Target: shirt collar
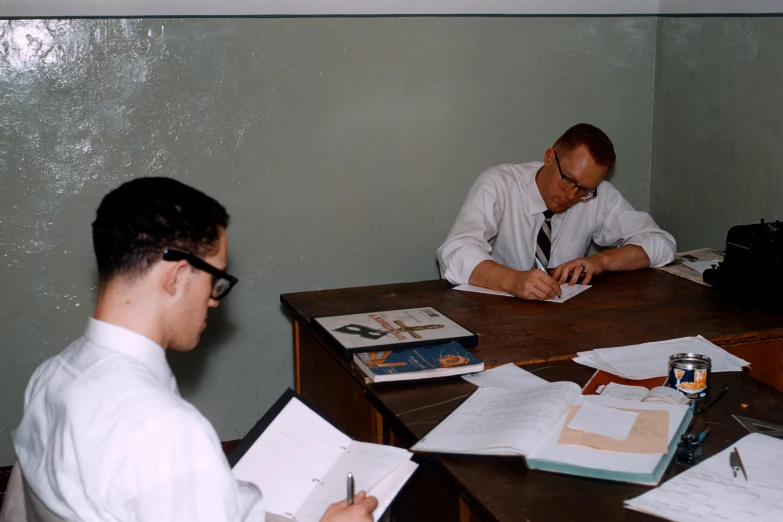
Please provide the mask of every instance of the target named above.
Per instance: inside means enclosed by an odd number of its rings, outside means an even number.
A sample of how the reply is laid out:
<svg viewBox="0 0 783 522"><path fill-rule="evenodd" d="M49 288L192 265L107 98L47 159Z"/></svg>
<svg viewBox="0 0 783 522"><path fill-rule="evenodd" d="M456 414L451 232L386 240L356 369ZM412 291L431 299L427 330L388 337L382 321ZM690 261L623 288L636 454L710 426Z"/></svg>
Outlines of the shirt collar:
<svg viewBox="0 0 783 522"><path fill-rule="evenodd" d="M84 336L86 340L99 346L120 352L137 360L147 367L164 385L176 387L176 382L166 359L164 349L152 340L140 334L119 326L95 319L90 317Z"/></svg>
<svg viewBox="0 0 783 522"><path fill-rule="evenodd" d="M523 183L525 188L524 195L526 202L525 207L528 215L542 214L547 208L545 203L541 195L535 180L536 174L543 166L544 162L531 162L524 165L526 167L523 178Z"/></svg>

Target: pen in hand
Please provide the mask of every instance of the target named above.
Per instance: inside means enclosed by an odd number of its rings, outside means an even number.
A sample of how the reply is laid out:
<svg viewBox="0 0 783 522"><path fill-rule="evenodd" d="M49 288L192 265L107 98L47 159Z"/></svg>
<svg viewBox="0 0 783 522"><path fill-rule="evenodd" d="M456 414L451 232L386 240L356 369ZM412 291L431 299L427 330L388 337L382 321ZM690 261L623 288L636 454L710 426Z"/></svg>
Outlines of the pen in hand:
<svg viewBox="0 0 783 522"><path fill-rule="evenodd" d="M352 473L349 472L347 475L347 503L350 507L354 502L354 479Z"/></svg>
<svg viewBox="0 0 783 522"><path fill-rule="evenodd" d="M547 271L544 267L543 265L537 257L534 257L534 259L536 266L546 274L549 275ZM557 295L556 294L555 298L558 299L561 297Z"/></svg>

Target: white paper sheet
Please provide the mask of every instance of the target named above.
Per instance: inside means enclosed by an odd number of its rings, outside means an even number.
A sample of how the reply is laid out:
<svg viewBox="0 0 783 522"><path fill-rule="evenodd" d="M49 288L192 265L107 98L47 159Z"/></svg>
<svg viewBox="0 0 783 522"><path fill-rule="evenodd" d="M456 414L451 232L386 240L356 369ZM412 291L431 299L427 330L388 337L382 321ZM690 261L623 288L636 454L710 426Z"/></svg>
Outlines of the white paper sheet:
<svg viewBox="0 0 783 522"><path fill-rule="evenodd" d="M621 440L627 439L635 422L638 417L638 413L611 408L590 403L586 403L581 406L568 425L569 428Z"/></svg>
<svg viewBox="0 0 783 522"><path fill-rule="evenodd" d="M417 467L409 460L412 455L406 449L353 441L297 399L293 397L234 467L232 471L236 478L254 483L261 489L267 514L276 514L282 516L279 520L294 519L301 522L318 522L328 505L345 498L346 473L352 472L355 478L356 490L364 490L378 498L379 506L373 513L374 520L378 520L397 492Z"/></svg>
<svg viewBox="0 0 783 522"><path fill-rule="evenodd" d="M564 302L589 289L593 285L585 285L577 284L572 286L566 283L561 285L562 295L557 297L544 300L546 302L551 302L560 303Z"/></svg>
<svg viewBox="0 0 783 522"><path fill-rule="evenodd" d="M411 454L402 448L352 441L349 450L338 459L300 508L296 512L296 520L306 522L318 522L329 505L344 498L346 493L346 479L348 472L353 473L356 491L365 491L372 495L374 488L401 466L407 466ZM374 512L374 517L377 521L394 497L379 497L378 501L385 504L382 510L380 505ZM402 483L394 485L401 486L405 481L404 477Z"/></svg>
<svg viewBox="0 0 783 522"><path fill-rule="evenodd" d="M706 269L712 268L712 265L717 265L723 259L711 259L713 260L701 261L683 261L683 264L702 274L703 274Z"/></svg>
<svg viewBox="0 0 783 522"><path fill-rule="evenodd" d="M618 472L639 473L652 473L661 460L661 454L639 454L621 453L582 446L570 445L559 445L560 432L565 422L563 418L547 436L538 449L537 447L531 458L561 462L573 465ZM658 404L650 404L641 402L633 404L633 409L652 410L666 410L670 414L668 426L668 439L672 440L688 411L688 406L673 406ZM575 405L591 403L609 407L620 408L628 407L627 402L621 399L605 398L598 395L579 396Z"/></svg>
<svg viewBox="0 0 783 522"><path fill-rule="evenodd" d="M488 289L483 287L467 284L463 284L453 288L453 290L457 290L462 291L495 295L511 297L515 297L511 294L506 292L496 290Z"/></svg>
<svg viewBox="0 0 783 522"><path fill-rule="evenodd" d="M346 452L352 441L348 436L339 431L297 399L292 399L233 468L233 473L236 478L254 483L262 490L266 510L273 513L294 515L317 485L315 478L323 477L336 460Z"/></svg>
<svg viewBox="0 0 783 522"><path fill-rule="evenodd" d="M612 397L625 400L634 401L641 401L648 394L648 389L640 386L629 386L611 382L607 385L600 394L603 397Z"/></svg>
<svg viewBox="0 0 783 522"><path fill-rule="evenodd" d="M567 284L563 284L561 287L562 295L554 298L543 300L546 302L553 302L562 303L583 292L590 288L593 285L583 285L579 284L571 286ZM485 288L468 284L464 284L452 288L455 290L511 297L515 297L509 293Z"/></svg>
<svg viewBox="0 0 783 522"><path fill-rule="evenodd" d="M498 388L510 390L519 390L547 384L547 381L511 363L478 373L463 376L464 379L481 388Z"/></svg>
<svg viewBox="0 0 783 522"><path fill-rule="evenodd" d="M755 521L783 521L783 441L761 434L749 434L721 452L678 475L657 488L625 502L626 507L678 522L730 521L734 522ZM735 478L729 463L729 454L736 446L748 476L747 482L740 472Z"/></svg>

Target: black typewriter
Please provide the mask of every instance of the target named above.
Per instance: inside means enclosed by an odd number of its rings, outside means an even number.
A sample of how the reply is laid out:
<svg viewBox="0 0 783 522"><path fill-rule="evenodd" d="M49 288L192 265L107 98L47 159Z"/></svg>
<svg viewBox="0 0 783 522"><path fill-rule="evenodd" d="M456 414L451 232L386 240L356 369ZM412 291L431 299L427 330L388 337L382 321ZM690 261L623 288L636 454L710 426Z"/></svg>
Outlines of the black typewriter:
<svg viewBox="0 0 783 522"><path fill-rule="evenodd" d="M762 218L761 223L735 226L729 229L726 240L726 252L724 260L715 267L705 270L702 280L718 289L723 290L740 297L758 298L768 303L780 303L779 295L783 288L783 223L778 220L766 224Z"/></svg>

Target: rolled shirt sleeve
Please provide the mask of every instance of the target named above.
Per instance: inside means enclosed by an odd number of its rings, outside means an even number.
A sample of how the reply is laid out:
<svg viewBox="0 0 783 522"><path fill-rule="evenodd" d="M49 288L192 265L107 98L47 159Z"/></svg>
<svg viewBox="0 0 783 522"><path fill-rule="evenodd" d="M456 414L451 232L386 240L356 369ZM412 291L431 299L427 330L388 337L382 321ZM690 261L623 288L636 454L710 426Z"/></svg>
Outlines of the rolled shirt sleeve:
<svg viewBox="0 0 783 522"><path fill-rule="evenodd" d="M453 284L466 284L477 265L484 261L493 259L491 242L497 234L499 222L505 212L505 197L496 178L485 171L474 183L462 207L446 240L436 252L442 277Z"/></svg>
<svg viewBox="0 0 783 522"><path fill-rule="evenodd" d="M674 259L676 251L676 242L673 236L659 228L650 215L645 212L637 211L624 198L616 188L605 182L601 184L600 190L604 191L602 217L599 221L599 226L592 237L593 241L600 246L609 247L627 245L636 245L644 249L650 260L650 266L656 268L665 265Z"/></svg>

